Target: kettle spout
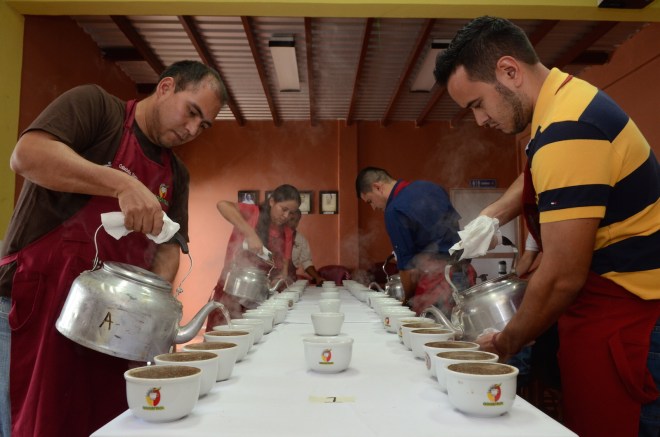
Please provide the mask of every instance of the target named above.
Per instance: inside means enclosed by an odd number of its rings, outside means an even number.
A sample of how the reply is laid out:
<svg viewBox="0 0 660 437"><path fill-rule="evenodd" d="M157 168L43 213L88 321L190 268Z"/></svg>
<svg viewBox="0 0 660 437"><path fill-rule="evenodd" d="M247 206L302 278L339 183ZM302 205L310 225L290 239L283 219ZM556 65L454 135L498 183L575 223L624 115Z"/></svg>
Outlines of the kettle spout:
<svg viewBox="0 0 660 437"><path fill-rule="evenodd" d="M377 282L371 282L368 286L369 289L372 289L372 285L373 286L377 287L375 291L381 292L385 292L386 291L382 289Z"/></svg>
<svg viewBox="0 0 660 437"><path fill-rule="evenodd" d="M268 290L271 295L275 293L282 282L285 281L285 278L279 278L276 283Z"/></svg>
<svg viewBox="0 0 660 437"><path fill-rule="evenodd" d="M453 331L457 338L462 338L464 332L461 326L457 326L450 322L448 318L438 308L434 306L430 306L423 310L420 314L421 317L426 317L433 318L438 323L445 325L449 330Z"/></svg>
<svg viewBox="0 0 660 437"><path fill-rule="evenodd" d="M210 312L216 309L221 309L226 318L227 314L225 307L222 303L215 301L210 301L204 305L196 315L191 319L189 323L184 326L178 328L174 343L179 344L192 340L199 331L204 321Z"/></svg>

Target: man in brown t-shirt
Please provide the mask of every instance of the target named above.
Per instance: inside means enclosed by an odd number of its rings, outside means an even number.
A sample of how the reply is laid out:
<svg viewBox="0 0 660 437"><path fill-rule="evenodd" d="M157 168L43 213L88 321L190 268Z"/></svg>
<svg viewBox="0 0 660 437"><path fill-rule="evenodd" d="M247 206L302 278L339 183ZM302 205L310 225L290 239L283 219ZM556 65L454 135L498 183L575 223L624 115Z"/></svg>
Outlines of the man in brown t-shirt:
<svg viewBox="0 0 660 437"><path fill-rule="evenodd" d="M226 91L217 72L199 62L181 61L163 71L155 92L140 102L124 102L92 84L74 88L54 100L22 134L11 157L11 168L25 179L0 255L0 310L10 314L0 314L0 360L7 360L11 346L11 375L6 375L7 363L0 362L0 434L7 433L9 421L9 397L6 383L11 377L12 435L88 435L126 408L123 377L116 364L96 363L117 358L101 355L89 360L89 353L55 331L54 322L61 310L73 277L91 267L92 259L77 260L94 242L94 232L100 224L100 212L119 210L124 213L126 229L136 231L121 240L113 240L103 233L98 235L99 255L107 254L113 260L138 264L171 281L178 270L179 246L171 242L155 246L139 234L159 235L163 226L163 212L182 226L180 231L187 240L188 171L170 149L193 139L212 124L226 98ZM107 380L98 382L105 392L120 392L109 397L123 402L106 402L102 399L85 397L84 389L62 389L84 385L87 369L99 373L100 365ZM94 393L94 387L86 387L87 392ZM6 319L11 327L11 341Z"/></svg>

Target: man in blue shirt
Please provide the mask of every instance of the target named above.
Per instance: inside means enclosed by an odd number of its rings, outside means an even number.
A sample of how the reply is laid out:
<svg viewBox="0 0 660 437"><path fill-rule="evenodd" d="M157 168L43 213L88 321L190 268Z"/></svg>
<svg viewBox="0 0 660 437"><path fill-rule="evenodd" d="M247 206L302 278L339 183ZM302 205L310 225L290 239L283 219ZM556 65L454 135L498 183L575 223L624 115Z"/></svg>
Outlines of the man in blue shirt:
<svg viewBox="0 0 660 437"><path fill-rule="evenodd" d="M404 302L408 303L417 314L434 304L449 316L454 304L451 294L451 288L444 278L444 270L448 257L448 249L460 239L458 235L460 216L452 205L446 191L438 185L427 181L408 182L403 180L395 180L384 168L368 167L361 170L356 179L356 187L357 195L374 209L384 210L386 228L393 247L405 293ZM457 269L472 268L469 264L457 266Z"/></svg>

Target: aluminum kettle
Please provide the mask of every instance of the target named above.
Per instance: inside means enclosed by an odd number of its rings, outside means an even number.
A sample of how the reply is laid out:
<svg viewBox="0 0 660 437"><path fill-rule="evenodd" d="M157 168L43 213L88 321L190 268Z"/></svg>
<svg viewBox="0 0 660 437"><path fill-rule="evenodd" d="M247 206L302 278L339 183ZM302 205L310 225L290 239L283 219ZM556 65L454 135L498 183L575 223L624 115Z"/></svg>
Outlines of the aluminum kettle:
<svg viewBox="0 0 660 437"><path fill-rule="evenodd" d="M460 255L457 251L445 268L445 277L453 290L453 298L456 304L451 315L451 321L437 308L433 306L422 311L421 316L430 317L443 324L454 332L456 337L470 341L474 340L487 328L493 328L501 331L513 316L521 304L527 284L526 280L520 279L515 272L515 265L518 253L517 249L510 240L504 237L503 244L511 246L514 253L511 272L481 283L460 292L451 279L451 268Z"/></svg>
<svg viewBox="0 0 660 437"><path fill-rule="evenodd" d="M126 359L145 362L152 361L154 356L169 352L172 345L190 341L198 332L208 314L213 310L219 308L224 311L224 307L220 302L211 301L204 305L186 326L178 326L182 316L182 304L172 294L172 285L158 275L136 266L117 262L106 262L99 268L83 272L74 280L56 325L57 330L70 339L93 350Z"/></svg>
<svg viewBox="0 0 660 437"><path fill-rule="evenodd" d="M172 345L190 341L200 329L207 315L214 309L219 309L226 314L226 309L220 302L208 301L186 326L178 326L182 316L182 305L172 293L172 284L152 272L133 265L117 262L100 262L96 237L102 225L94 233L96 252L92 269L81 273L73 282L62 310L56 322L56 329L65 336L73 341L96 351L134 361L153 361L154 356L169 352ZM190 268L176 290L177 295L184 291L180 287L192 270L192 261L185 238L177 232L172 239L190 259Z"/></svg>
<svg viewBox="0 0 660 437"><path fill-rule="evenodd" d="M269 276L263 271L257 267L246 267L242 268L234 267L229 272L225 280L224 288L224 292L237 298L242 306L249 308L253 308L267 300L270 295L274 294L284 279L284 278L279 279L272 287L268 287L269 281Z"/></svg>
<svg viewBox="0 0 660 437"><path fill-rule="evenodd" d="M374 285L377 291L385 293L390 297L403 301L405 295L402 282L399 274L389 275L386 269L387 264L395 257L394 251L390 256L388 256L382 267L383 272L385 273L386 279L385 287L384 291L377 282L371 282L368 287L371 289Z"/></svg>

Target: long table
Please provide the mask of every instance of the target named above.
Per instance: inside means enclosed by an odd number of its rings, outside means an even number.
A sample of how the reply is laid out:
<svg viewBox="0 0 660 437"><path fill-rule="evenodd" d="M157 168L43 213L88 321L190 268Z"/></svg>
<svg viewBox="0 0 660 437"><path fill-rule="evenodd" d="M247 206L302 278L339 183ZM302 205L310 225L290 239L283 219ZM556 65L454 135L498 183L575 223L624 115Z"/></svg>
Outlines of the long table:
<svg viewBox="0 0 660 437"><path fill-rule="evenodd" d="M310 314L318 310L319 289L308 287L302 297L287 314L287 318L257 344L243 361L236 364L232 377L226 381L216 383L210 393L200 399L190 415L170 423L149 423L137 418L128 410L94 433L95 437L159 436L286 437L353 437L452 436L553 437L576 436L575 434L518 396L511 411L496 418L482 418L465 415L452 407L446 394L440 390L435 379L429 375L423 360L417 359L400 342L397 335L386 331L373 310L343 289L340 294L345 320L341 333L354 338L352 362L346 371L334 374L321 374L306 369L302 337L313 334Z"/></svg>

